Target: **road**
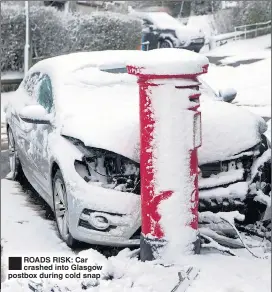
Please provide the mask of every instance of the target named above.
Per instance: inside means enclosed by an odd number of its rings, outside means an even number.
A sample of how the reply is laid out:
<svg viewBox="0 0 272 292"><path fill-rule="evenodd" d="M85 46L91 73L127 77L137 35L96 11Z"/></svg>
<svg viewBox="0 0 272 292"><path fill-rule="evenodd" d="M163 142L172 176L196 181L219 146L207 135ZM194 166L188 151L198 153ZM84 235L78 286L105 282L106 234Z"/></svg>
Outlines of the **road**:
<svg viewBox="0 0 272 292"><path fill-rule="evenodd" d="M233 67L237 67L241 65L246 65L251 64L262 60L264 59L257 59L258 58L254 59L244 60L234 62L232 63L228 63L228 65ZM221 61L228 57L229 56L224 56L216 57L208 56L209 62L212 64L219 65L219 66L221 65Z"/></svg>

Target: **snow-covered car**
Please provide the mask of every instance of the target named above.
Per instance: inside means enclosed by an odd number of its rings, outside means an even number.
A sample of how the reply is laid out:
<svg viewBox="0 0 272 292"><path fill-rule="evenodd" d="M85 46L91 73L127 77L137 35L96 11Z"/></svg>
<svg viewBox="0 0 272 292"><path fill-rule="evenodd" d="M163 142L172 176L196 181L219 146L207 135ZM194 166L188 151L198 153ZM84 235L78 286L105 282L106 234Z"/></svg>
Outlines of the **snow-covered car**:
<svg viewBox="0 0 272 292"><path fill-rule="evenodd" d="M137 81L135 76L127 74L125 63L144 53L140 51L101 51L69 54L40 61L32 67L25 77L17 91L10 98L10 102L5 109L10 157L11 178L16 179L23 174L54 211L60 236L69 246L73 246L77 241L114 246L138 245L141 226L140 203L139 142L139 97ZM246 215L245 225L261 220L269 200L270 184L270 163L271 153L264 133L267 127L263 119L230 103L225 102L203 83L201 101L203 142L199 152L199 161L200 175L199 179L200 197L199 211L225 212L238 210Z"/></svg>
<svg viewBox="0 0 272 292"><path fill-rule="evenodd" d="M142 39L143 43L149 43L144 47L150 50L160 48L181 48L199 52L205 43L205 37L203 32L190 27L185 26L182 22L174 18L165 12L132 12L133 15L140 18L143 22L143 35Z"/></svg>

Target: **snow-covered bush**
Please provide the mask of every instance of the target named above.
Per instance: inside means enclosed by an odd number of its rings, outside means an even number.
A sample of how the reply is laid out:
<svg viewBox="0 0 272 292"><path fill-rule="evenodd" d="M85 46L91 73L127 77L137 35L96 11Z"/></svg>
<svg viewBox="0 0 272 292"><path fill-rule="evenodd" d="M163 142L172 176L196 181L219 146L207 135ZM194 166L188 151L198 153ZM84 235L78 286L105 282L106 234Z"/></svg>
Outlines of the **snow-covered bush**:
<svg viewBox="0 0 272 292"><path fill-rule="evenodd" d="M141 39L141 23L130 16L107 12L97 12L87 15L66 13L58 11L54 7L35 6L31 6L30 13L31 38L32 40L33 58L44 58L77 51L88 51L112 49L135 49L140 45ZM25 33L25 20L24 7L19 5L13 5L1 4L1 71L22 70L24 57Z"/></svg>
<svg viewBox="0 0 272 292"><path fill-rule="evenodd" d="M234 31L235 23L235 9L229 9L227 10L221 10L214 14L214 17L215 23L218 33L223 33L232 32Z"/></svg>
<svg viewBox="0 0 272 292"><path fill-rule="evenodd" d="M221 8L221 1L205 0L192 0L191 3L191 13L194 15L205 15L216 12L217 11Z"/></svg>
<svg viewBox="0 0 272 292"><path fill-rule="evenodd" d="M234 31L234 27L237 26L249 24L253 24L261 22L265 22L271 20L271 1L242 1L238 6L231 9L225 10L221 10L215 13L215 19L218 31L221 33L230 32ZM263 34L270 33L264 30ZM253 30L256 27L252 27Z"/></svg>

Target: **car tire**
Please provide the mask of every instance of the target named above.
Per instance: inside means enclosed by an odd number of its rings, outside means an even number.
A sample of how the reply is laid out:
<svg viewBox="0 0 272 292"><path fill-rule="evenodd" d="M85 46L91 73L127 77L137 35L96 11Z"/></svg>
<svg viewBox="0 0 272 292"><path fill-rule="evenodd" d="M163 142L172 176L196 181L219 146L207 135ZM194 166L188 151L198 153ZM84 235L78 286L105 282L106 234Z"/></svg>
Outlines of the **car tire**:
<svg viewBox="0 0 272 292"><path fill-rule="evenodd" d="M10 179L15 181L19 180L20 177L22 177L23 173L21 164L19 159L15 141L13 133L10 127L9 126L7 131L8 139L8 145L9 157L10 175Z"/></svg>
<svg viewBox="0 0 272 292"><path fill-rule="evenodd" d="M69 230L69 226L68 222L69 212L67 197L67 194L65 184L61 171L58 169L55 174L53 180L53 197L54 213L58 232L61 239L66 243L68 247L73 248L77 246L78 242L77 240L73 238Z"/></svg>
<svg viewBox="0 0 272 292"><path fill-rule="evenodd" d="M173 48L174 46L173 42L172 41L168 39L164 39L164 40L159 41L158 46L158 48Z"/></svg>

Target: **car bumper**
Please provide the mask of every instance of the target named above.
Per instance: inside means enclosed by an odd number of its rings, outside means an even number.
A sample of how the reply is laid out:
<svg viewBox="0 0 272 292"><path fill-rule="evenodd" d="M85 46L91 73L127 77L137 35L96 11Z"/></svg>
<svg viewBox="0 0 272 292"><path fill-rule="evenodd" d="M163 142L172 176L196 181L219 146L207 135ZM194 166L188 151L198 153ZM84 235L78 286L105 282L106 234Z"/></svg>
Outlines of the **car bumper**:
<svg viewBox="0 0 272 292"><path fill-rule="evenodd" d="M139 245L139 240L140 236L139 229L141 224L140 211L140 196L135 194L116 191L97 186L90 185L84 182L84 189L78 188L75 190L67 189L67 195L69 210L69 230L71 234L75 239L91 244L114 246L135 246ZM96 218L103 218L107 223L102 229L97 225Z"/></svg>
<svg viewBox="0 0 272 292"><path fill-rule="evenodd" d="M232 211L243 211L244 207L244 203L243 203L247 196L249 189L248 182L237 182L229 184L228 186L220 186L209 189L199 190L199 211L202 212L208 211L213 212L218 212L223 211L227 212Z"/></svg>
<svg viewBox="0 0 272 292"><path fill-rule="evenodd" d="M179 48L193 51L199 52L204 45L204 43L191 43L187 46L179 46Z"/></svg>

